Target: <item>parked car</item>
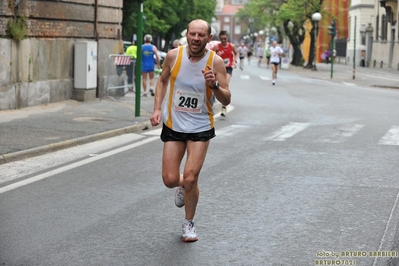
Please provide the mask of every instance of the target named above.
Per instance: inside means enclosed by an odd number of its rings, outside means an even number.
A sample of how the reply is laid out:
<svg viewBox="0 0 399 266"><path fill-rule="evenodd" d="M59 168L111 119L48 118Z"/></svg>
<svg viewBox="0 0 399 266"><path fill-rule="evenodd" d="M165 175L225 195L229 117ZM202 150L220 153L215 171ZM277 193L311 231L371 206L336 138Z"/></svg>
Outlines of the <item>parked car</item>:
<svg viewBox="0 0 399 266"><path fill-rule="evenodd" d="M160 61L161 69L163 64L163 63L165 59L167 53L166 52L160 51L158 49L158 54ZM156 65L156 57L154 54L154 61Z"/></svg>

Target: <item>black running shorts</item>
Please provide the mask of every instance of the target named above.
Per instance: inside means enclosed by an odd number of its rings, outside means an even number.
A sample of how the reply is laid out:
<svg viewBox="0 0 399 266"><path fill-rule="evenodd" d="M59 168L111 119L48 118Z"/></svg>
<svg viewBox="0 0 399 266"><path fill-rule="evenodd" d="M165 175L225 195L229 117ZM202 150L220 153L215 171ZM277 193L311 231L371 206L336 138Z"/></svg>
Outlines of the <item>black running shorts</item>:
<svg viewBox="0 0 399 266"><path fill-rule="evenodd" d="M226 73L230 75L231 76L232 76L233 68L231 67L226 67Z"/></svg>
<svg viewBox="0 0 399 266"><path fill-rule="evenodd" d="M164 123L163 126L161 134L161 139L163 142L172 141L181 141L186 142L187 140L196 141L207 141L211 139L216 136L214 128L211 129L206 131L195 133L183 133L174 131L166 126Z"/></svg>

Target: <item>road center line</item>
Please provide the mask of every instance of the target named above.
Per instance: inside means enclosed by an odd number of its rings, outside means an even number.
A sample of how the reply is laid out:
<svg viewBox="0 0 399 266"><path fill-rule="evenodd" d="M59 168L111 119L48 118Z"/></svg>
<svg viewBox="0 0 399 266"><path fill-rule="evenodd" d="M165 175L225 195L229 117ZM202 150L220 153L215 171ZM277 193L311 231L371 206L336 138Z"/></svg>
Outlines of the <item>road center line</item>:
<svg viewBox="0 0 399 266"><path fill-rule="evenodd" d="M9 191L13 190L18 188L44 179L81 166L91 163L122 152L138 147L151 142L160 139L157 135L156 137L151 137L147 139L142 140L127 146L122 147L111 151L106 152L97 156L88 158L81 161L70 164L50 171L30 178L14 183L4 187L0 188L0 194Z"/></svg>

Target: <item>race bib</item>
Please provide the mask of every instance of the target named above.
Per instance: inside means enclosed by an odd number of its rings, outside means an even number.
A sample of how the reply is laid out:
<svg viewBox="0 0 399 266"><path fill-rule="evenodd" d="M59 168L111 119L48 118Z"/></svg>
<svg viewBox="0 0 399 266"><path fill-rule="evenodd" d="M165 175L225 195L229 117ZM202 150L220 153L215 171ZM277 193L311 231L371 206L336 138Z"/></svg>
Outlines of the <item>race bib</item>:
<svg viewBox="0 0 399 266"><path fill-rule="evenodd" d="M177 89L175 93L174 102L174 109L178 111L196 113L201 113L203 103L203 99L202 94L195 92L191 91L189 92L178 89Z"/></svg>

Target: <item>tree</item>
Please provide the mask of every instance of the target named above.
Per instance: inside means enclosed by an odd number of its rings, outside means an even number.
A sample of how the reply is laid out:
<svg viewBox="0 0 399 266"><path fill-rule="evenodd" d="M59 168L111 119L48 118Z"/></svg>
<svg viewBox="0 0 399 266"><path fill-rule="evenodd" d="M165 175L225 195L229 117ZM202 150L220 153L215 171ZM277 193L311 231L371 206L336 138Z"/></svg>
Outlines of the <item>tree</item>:
<svg viewBox="0 0 399 266"><path fill-rule="evenodd" d="M211 22L215 10L216 4L215 0L208 1L198 0L182 0L178 1L172 0L145 0L143 14L145 18L143 25L143 32L152 34L153 36L157 36L165 40L165 45L167 46L173 36L180 36L180 34L191 20L199 18ZM123 38L130 41L134 33L137 32L137 23L140 0L124 0L123 15Z"/></svg>
<svg viewBox="0 0 399 266"><path fill-rule="evenodd" d="M312 21L311 18L312 14L316 12L321 12L322 0L288 0L288 2L282 5L278 12L278 16L279 20L283 23L285 31L293 47L294 51L293 59L292 64L297 66L301 64L300 63L302 57L302 53L300 49L300 45L302 44L305 37L306 30L304 27L305 22L308 20ZM315 49L314 44L315 42L314 37L314 33L315 27L313 26L310 31L311 42L310 42L308 62L305 68L312 68L312 63L314 59L314 51ZM292 22L292 28L289 27L290 21Z"/></svg>
<svg viewBox="0 0 399 266"><path fill-rule="evenodd" d="M276 27L280 35L285 34L289 39L294 51L292 64L298 66L301 64L302 55L301 46L304 40L306 32L304 25L307 20L311 19L312 14L321 10L322 0L252 0L251 2L246 4L236 15L245 21L247 18L251 17L255 19L257 25L261 27ZM310 51L309 55L308 62L313 62L314 40L314 27L310 31L311 41Z"/></svg>

